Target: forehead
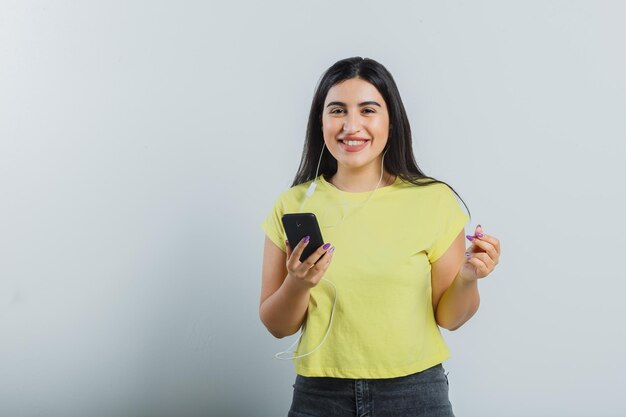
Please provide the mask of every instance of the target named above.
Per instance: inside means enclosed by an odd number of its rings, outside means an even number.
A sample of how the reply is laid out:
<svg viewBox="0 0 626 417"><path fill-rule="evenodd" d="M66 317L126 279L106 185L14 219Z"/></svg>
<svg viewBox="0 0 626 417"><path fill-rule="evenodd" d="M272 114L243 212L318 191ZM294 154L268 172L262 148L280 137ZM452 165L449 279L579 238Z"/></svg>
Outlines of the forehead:
<svg viewBox="0 0 626 417"><path fill-rule="evenodd" d="M373 84L359 78L352 78L354 79L349 79L335 85L328 91L325 101L325 105L332 101L338 101L345 102L347 105L354 104L365 101L376 101L383 106L385 105L383 97Z"/></svg>

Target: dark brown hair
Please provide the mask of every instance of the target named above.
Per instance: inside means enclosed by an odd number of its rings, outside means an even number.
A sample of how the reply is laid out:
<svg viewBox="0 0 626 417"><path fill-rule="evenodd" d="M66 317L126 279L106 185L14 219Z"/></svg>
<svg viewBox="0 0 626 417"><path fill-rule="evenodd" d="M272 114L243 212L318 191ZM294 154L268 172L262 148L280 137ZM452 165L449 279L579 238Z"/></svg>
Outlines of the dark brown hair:
<svg viewBox="0 0 626 417"><path fill-rule="evenodd" d="M411 130L408 118L397 87L392 75L383 65L372 59L357 57L353 57L338 61L325 71L316 87L309 115L304 146L299 167L291 186L295 186L314 179L320 154L324 143L322 128L322 119L323 105L329 90L335 85L343 81L354 78L360 78L375 86L386 102L389 114L390 128L388 140L384 151L388 149L384 159L384 167L391 175L396 175L406 182L419 186L425 186L435 183L442 183L449 187L461 200L465 206L471 219L471 214L464 201L449 184L424 174L418 166L413 155ZM319 171L327 180L337 172L337 162L330 152L324 152L320 164Z"/></svg>

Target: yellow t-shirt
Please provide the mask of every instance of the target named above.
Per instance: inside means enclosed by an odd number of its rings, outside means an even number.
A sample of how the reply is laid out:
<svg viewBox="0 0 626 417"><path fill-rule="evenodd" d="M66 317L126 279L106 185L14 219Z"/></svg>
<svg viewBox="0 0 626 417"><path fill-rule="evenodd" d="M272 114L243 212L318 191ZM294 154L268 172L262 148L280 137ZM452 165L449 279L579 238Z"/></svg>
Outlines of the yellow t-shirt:
<svg viewBox="0 0 626 417"><path fill-rule="evenodd" d="M284 252L286 236L281 220L284 213L311 212L316 215L324 240L335 246L333 261L324 276L336 286L337 298L331 329L323 345L310 355L294 359L296 373L305 376L326 376L342 378L387 378L403 376L424 370L448 359L450 354L435 319L432 305L431 264L447 250L469 219L453 192L444 184L438 183L425 186L415 186L397 177L393 184L370 192L348 192L340 190L329 183L320 174L314 194L305 200L305 194L312 180L290 188L277 198L273 208L260 225L268 237ZM310 352L321 342L328 328L334 296L333 287L322 279L311 291L304 331L294 355Z"/></svg>

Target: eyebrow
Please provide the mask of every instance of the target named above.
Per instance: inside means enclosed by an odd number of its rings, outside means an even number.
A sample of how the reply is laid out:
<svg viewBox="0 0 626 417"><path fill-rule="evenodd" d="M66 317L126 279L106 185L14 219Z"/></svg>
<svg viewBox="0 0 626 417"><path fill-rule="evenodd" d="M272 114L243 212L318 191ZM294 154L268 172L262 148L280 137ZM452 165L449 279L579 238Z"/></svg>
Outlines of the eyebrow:
<svg viewBox="0 0 626 417"><path fill-rule="evenodd" d="M358 104L359 107L370 105L374 105L380 107L381 107L379 103L374 101L366 101ZM346 107L346 103L337 101L332 101L334 102L330 102L326 107L329 107L335 105Z"/></svg>

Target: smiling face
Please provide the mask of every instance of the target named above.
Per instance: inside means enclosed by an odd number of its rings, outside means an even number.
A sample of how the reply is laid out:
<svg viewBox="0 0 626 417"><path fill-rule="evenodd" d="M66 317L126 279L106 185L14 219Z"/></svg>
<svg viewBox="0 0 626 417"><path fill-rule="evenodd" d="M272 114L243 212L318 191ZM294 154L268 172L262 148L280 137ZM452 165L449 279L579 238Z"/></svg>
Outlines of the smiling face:
<svg viewBox="0 0 626 417"><path fill-rule="evenodd" d="M367 168L376 163L375 168L379 173L382 154L389 136L389 116L387 106L380 92L371 83L359 78L351 78L335 85L330 89L325 99L322 114L322 127L324 140L327 148L337 161L339 168L358 169Z"/></svg>

